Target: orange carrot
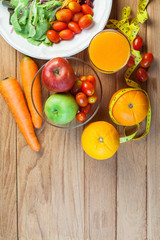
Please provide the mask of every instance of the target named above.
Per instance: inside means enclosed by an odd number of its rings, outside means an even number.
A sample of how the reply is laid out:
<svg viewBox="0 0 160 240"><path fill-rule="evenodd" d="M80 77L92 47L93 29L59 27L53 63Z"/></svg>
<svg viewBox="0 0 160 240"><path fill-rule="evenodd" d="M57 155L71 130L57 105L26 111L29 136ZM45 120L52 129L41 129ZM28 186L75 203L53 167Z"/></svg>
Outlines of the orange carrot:
<svg viewBox="0 0 160 240"><path fill-rule="evenodd" d="M24 137L31 148L31 149L35 151L39 151L40 149L40 145L35 134L33 125L30 114L27 107L24 96L19 83L18 82L15 78L9 78L0 82L0 92L2 95L15 119L18 126Z"/></svg>
<svg viewBox="0 0 160 240"><path fill-rule="evenodd" d="M27 101L28 106L31 116L33 124L35 127L36 128L40 128L42 124L42 119L36 111L33 105L31 97L31 87L34 77L38 70L38 68L35 62L30 58L26 56L22 59L20 66L20 68L22 83L23 87L25 96ZM34 103L37 109L41 116L43 115L42 105L41 96L41 91L40 78L38 74L37 76L34 83L33 90L33 95Z"/></svg>

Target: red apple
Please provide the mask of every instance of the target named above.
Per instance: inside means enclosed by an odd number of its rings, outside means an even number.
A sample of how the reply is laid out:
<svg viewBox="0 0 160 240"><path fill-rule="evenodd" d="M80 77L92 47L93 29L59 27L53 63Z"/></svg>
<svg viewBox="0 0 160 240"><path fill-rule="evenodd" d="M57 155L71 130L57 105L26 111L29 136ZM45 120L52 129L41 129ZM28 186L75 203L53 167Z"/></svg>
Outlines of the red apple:
<svg viewBox="0 0 160 240"><path fill-rule="evenodd" d="M70 90L73 86L76 80L76 77L73 69L68 60L64 58L58 57L49 61L44 67L42 71L42 81L43 83L46 87L48 89L55 92L65 92Z"/></svg>

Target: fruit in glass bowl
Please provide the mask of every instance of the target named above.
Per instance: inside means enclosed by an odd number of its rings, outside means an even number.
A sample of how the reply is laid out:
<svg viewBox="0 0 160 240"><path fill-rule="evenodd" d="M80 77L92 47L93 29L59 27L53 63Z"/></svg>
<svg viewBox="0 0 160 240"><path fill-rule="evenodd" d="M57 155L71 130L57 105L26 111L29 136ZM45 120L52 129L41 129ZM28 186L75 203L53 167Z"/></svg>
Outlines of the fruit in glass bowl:
<svg viewBox="0 0 160 240"><path fill-rule="evenodd" d="M56 92L65 92L71 89L74 84L76 80L76 77L74 71L72 67L69 63L65 58L58 57L51 60L45 64L45 65L42 70L42 81L45 86L50 90Z"/></svg>
<svg viewBox="0 0 160 240"><path fill-rule="evenodd" d="M54 122L56 121L52 119L52 120L48 118L45 112L45 105L48 98L52 95L57 94L62 94L60 93L56 93L46 88L42 81L42 75L43 69L45 66L49 61L41 67L35 76L32 83L31 92L31 96L33 104L34 107L37 112L42 118L46 123L52 125L52 126L64 129L69 129L76 128L82 126L88 122L94 117L98 110L100 106L102 97L102 87L100 79L97 73L94 68L87 63L80 59L75 57L66 57L67 60L74 70L74 72L76 76L76 81L80 81L78 79L82 76L87 76L91 75L94 76L96 82L96 86L95 90L97 95L97 101L93 104L92 105L90 110L86 115L85 121L81 122L77 120L75 115L73 120L67 123L62 124L63 120L63 119L58 121L60 122ZM43 112L43 116L39 113L36 107L36 103L34 102L33 91L35 79L38 74L40 74L42 90L42 98ZM63 92L66 94L72 94L76 101L75 95L73 94L71 89L67 92ZM77 112L78 114L80 111L80 107L79 105Z"/></svg>
<svg viewBox="0 0 160 240"><path fill-rule="evenodd" d="M55 93L48 98L45 104L45 113L49 120L55 123L61 124L65 124L72 121L75 117L78 111L78 105L76 102L74 96L69 93Z"/></svg>

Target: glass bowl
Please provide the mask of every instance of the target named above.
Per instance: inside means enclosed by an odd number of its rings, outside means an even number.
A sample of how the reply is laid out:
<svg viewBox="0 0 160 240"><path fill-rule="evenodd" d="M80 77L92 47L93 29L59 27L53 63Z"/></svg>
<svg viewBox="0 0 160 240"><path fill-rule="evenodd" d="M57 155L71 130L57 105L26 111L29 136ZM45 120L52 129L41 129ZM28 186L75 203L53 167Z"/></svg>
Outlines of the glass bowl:
<svg viewBox="0 0 160 240"><path fill-rule="evenodd" d="M90 121L96 114L100 106L102 97L102 85L99 77L94 68L84 61L78 58L74 57L66 57L66 58L69 62L73 68L75 72L76 77L92 75L95 77L96 81L96 92L98 97L97 101L93 104L92 104L90 112L86 115L86 119L84 122L80 122L75 119L77 118L75 118L70 122L66 124L58 124L53 122L48 119L44 111L44 109L45 103L49 96L54 94L54 92L50 91L46 88L42 82L41 77L43 67L44 69L45 64L42 66L36 74L33 80L31 88L31 97L33 105L36 111L43 120L48 124L52 125L52 126L64 129L69 129L76 128L82 126ZM42 100L43 112L43 116L40 114L36 107L33 97L33 89L35 81L36 78L39 73L40 77L42 93Z"/></svg>

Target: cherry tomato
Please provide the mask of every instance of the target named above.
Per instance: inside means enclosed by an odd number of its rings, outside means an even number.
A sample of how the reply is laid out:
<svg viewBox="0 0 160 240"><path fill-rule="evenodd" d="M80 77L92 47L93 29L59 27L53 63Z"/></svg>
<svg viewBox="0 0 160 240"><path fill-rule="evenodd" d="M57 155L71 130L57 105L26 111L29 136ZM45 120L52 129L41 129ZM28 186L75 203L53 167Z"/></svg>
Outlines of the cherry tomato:
<svg viewBox="0 0 160 240"><path fill-rule="evenodd" d="M93 15L93 11L91 7L87 4L83 4L82 6L81 4L81 9L82 13L86 15L87 14Z"/></svg>
<svg viewBox="0 0 160 240"><path fill-rule="evenodd" d="M57 32L53 30L48 30L47 32L47 36L50 41L54 43L58 43L60 40L60 38Z"/></svg>
<svg viewBox="0 0 160 240"><path fill-rule="evenodd" d="M83 29L88 27L92 24L93 20L93 17L89 14L82 16L79 21L78 23L81 29L82 27Z"/></svg>
<svg viewBox="0 0 160 240"><path fill-rule="evenodd" d="M81 87L82 83L80 80L77 80L73 86L71 90L71 92L74 96L75 95L79 92L81 91Z"/></svg>
<svg viewBox="0 0 160 240"><path fill-rule="evenodd" d="M75 13L72 18L72 21L77 22L77 24L79 20L84 14L81 12L77 13Z"/></svg>
<svg viewBox="0 0 160 240"><path fill-rule="evenodd" d="M80 75L79 80L83 82L84 81L86 81L86 76L81 76Z"/></svg>
<svg viewBox="0 0 160 240"><path fill-rule="evenodd" d="M140 67L137 71L136 76L137 74L137 79L142 82L145 82L147 79L147 73L145 69L141 68Z"/></svg>
<svg viewBox="0 0 160 240"><path fill-rule="evenodd" d="M73 30L72 32L70 29L64 29L66 30L62 30L59 34L60 38L64 40L69 40L73 38L74 36Z"/></svg>
<svg viewBox="0 0 160 240"><path fill-rule="evenodd" d="M73 15L72 11L69 9L60 9L62 10L58 10L56 13L56 19L59 21L68 22L72 19Z"/></svg>
<svg viewBox="0 0 160 240"><path fill-rule="evenodd" d="M61 31L67 28L67 23L65 22L60 21L56 21L52 26L54 30L59 31Z"/></svg>
<svg viewBox="0 0 160 240"><path fill-rule="evenodd" d="M88 114L91 108L91 104L89 102L88 105L84 107L80 107L79 111L80 109L80 112L87 114Z"/></svg>
<svg viewBox="0 0 160 240"><path fill-rule="evenodd" d="M69 3L68 6L71 11L76 13L81 11L81 5L77 2L73 1Z"/></svg>
<svg viewBox="0 0 160 240"><path fill-rule="evenodd" d="M98 98L96 93L95 92L92 96L88 97L88 101L90 104L94 104L97 100Z"/></svg>
<svg viewBox="0 0 160 240"><path fill-rule="evenodd" d="M81 32L81 27L80 29L79 25L75 22L72 21L68 23L68 28L73 31L73 32L77 34Z"/></svg>
<svg viewBox="0 0 160 240"><path fill-rule="evenodd" d="M143 39L140 37L136 37L133 42L133 48L136 50L140 50L143 44Z"/></svg>
<svg viewBox="0 0 160 240"><path fill-rule="evenodd" d="M76 117L77 121L82 122L84 122L86 118L86 117L85 113L81 112L77 113Z"/></svg>
<svg viewBox="0 0 160 240"><path fill-rule="evenodd" d="M82 84L81 88L84 93L88 96L90 96L94 94L95 90L95 88L92 83L88 82L89 81L84 81Z"/></svg>
<svg viewBox="0 0 160 240"><path fill-rule="evenodd" d="M87 106L88 102L87 96L82 92L80 92L76 94L76 98L77 104L81 107L83 107Z"/></svg>
<svg viewBox="0 0 160 240"><path fill-rule="evenodd" d="M88 77L87 75L86 81L88 81L93 84L94 87L96 87L96 80L94 76L90 75Z"/></svg>
<svg viewBox="0 0 160 240"><path fill-rule="evenodd" d="M132 67L135 63L135 61L133 57L134 56L130 56L130 57L126 66L128 68Z"/></svg>
<svg viewBox="0 0 160 240"><path fill-rule="evenodd" d="M143 57L141 62L140 65L145 68L148 68L152 63L154 58L152 53L146 53Z"/></svg>

